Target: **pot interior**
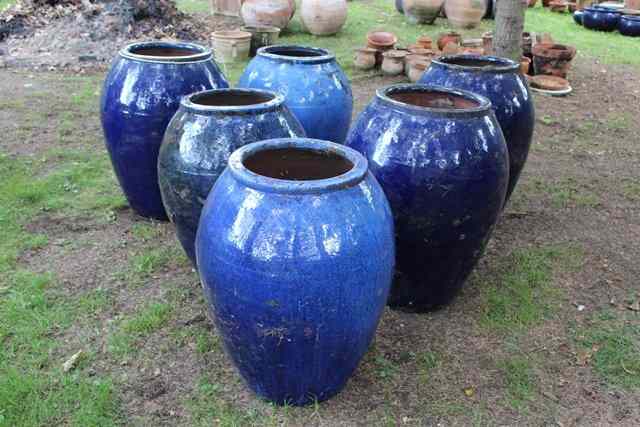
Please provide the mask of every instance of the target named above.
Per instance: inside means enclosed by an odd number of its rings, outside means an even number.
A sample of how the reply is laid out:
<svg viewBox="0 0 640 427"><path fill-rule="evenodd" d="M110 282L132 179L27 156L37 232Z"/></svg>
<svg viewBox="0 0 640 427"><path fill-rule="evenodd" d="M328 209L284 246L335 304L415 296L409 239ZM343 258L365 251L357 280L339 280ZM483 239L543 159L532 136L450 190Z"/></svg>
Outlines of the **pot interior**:
<svg viewBox="0 0 640 427"><path fill-rule="evenodd" d="M247 91L226 90L224 91L216 91L203 93L192 96L190 100L193 104L205 106L247 106L265 103L273 100L275 96L264 93Z"/></svg>
<svg viewBox="0 0 640 427"><path fill-rule="evenodd" d="M408 89L408 90L387 94L388 97L396 101L415 106L428 108L445 109L455 110L476 108L480 106L480 102L453 93L425 90L417 90Z"/></svg>
<svg viewBox="0 0 640 427"><path fill-rule="evenodd" d="M271 178L286 180L301 181L319 180L337 177L349 171L354 167L353 163L344 157L334 152L316 150L301 148L289 147L262 150L252 154L243 160L244 167L254 173Z"/></svg>
<svg viewBox="0 0 640 427"><path fill-rule="evenodd" d="M130 49L130 53L141 56L158 57L184 57L198 54L203 52L199 50L186 47L179 47L157 46L140 46L138 47L133 47Z"/></svg>
<svg viewBox="0 0 640 427"><path fill-rule="evenodd" d="M466 67L484 68L485 67L507 66L511 65L505 61L502 61L498 59L484 59L480 57L475 57L455 56L453 57L449 57L441 58L441 62L448 64L456 65Z"/></svg>
<svg viewBox="0 0 640 427"><path fill-rule="evenodd" d="M288 57L296 57L298 58L303 57L307 58L320 57L327 55L324 52L309 48L299 47L270 47L272 48L267 48L266 52L270 54L278 55Z"/></svg>

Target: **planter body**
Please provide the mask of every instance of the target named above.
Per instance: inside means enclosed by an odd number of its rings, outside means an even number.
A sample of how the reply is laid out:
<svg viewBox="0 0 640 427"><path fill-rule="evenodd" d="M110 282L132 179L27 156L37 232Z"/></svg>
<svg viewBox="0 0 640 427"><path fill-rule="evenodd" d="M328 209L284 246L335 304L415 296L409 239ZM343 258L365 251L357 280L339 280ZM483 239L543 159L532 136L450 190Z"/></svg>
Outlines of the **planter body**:
<svg viewBox="0 0 640 427"><path fill-rule="evenodd" d="M581 25L583 25L583 19L584 11L582 10L578 10L573 13L573 18L576 24Z"/></svg>
<svg viewBox="0 0 640 427"><path fill-rule="evenodd" d="M348 9L346 0L302 0L300 7L300 19L307 31L314 35L323 36L336 34L344 25L347 19Z"/></svg>
<svg viewBox="0 0 640 427"><path fill-rule="evenodd" d="M228 158L234 150L249 143L266 139L299 136L304 136L304 132L300 124L284 105L283 97L270 92L233 89L220 90L203 92L184 98L178 111L168 126L159 155L158 165L159 183L164 204L169 218L176 227L177 236L186 253L195 265L195 238L203 204L217 179L226 167ZM200 105L193 102L208 96L212 99L221 99L226 95L230 97L230 105L212 106ZM232 105L247 97L262 98L263 102L255 105Z"/></svg>
<svg viewBox="0 0 640 427"><path fill-rule="evenodd" d="M393 218L383 191L369 171L363 157L344 146L315 140L269 140L249 145L235 152L229 160L229 166L218 180L203 211L197 238L197 257L204 291L228 353L250 388L261 397L280 404L301 405L330 398L341 390L368 348L385 305L392 278L394 258ZM347 176L313 181L294 181L271 179L258 175L244 179L239 172L242 154L265 147L286 147L292 145L341 153L350 152L349 159L359 158Z"/></svg>
<svg viewBox="0 0 640 427"><path fill-rule="evenodd" d="M167 220L158 185L157 168L158 153L166 127L178 108L182 97L191 93L208 89L228 87L228 83L215 63L209 50L195 45L181 43L152 42L132 44L123 49L113 63L104 83L101 100L101 118L106 144L116 176L132 209L142 216L163 220ZM150 49L189 49L193 57L189 59L144 56L131 53Z"/></svg>
<svg viewBox="0 0 640 427"><path fill-rule="evenodd" d="M353 98L349 80L336 61L334 55L323 49L297 46L271 46L257 50L258 54L249 64L240 78L238 87L272 90L281 93L285 98L286 105L302 124L308 137L343 143L350 125L353 106Z"/></svg>
<svg viewBox="0 0 640 427"><path fill-rule="evenodd" d="M620 12L609 8L595 6L593 7L584 8L583 22L583 26L588 29L600 31L606 31L608 32L617 29L621 14Z"/></svg>
<svg viewBox="0 0 640 427"><path fill-rule="evenodd" d="M480 257L503 206L508 180L508 156L502 133L487 100L471 93L422 85L406 84L382 89L359 117L348 138L347 145L363 153L369 159L369 167L387 194L394 214L396 235L396 276L389 300L390 306L412 311L423 311L449 302L457 293ZM476 100L483 106L474 110L428 109L388 100L388 94L405 90L439 92Z"/></svg>
<svg viewBox="0 0 640 427"><path fill-rule="evenodd" d="M417 24L432 24L439 14L443 6L445 0L403 0L403 7L404 13L410 23Z"/></svg>
<svg viewBox="0 0 640 427"><path fill-rule="evenodd" d="M478 26L486 12L487 5L484 0L445 0L444 9L448 20L451 25L456 28L473 28Z"/></svg>
<svg viewBox="0 0 640 427"><path fill-rule="evenodd" d="M265 26L274 26L282 29L286 28L295 12L295 0L244 0L240 12L242 19L245 25L254 27Z"/></svg>
<svg viewBox="0 0 640 427"><path fill-rule="evenodd" d="M640 37L640 16L635 16L625 15L620 18L619 29L620 33L626 36L636 37Z"/></svg>
<svg viewBox="0 0 640 427"><path fill-rule="evenodd" d="M220 63L229 63L246 61L249 56L251 44L252 36L250 32L233 30L235 31L217 31L212 33L211 38L216 61Z"/></svg>
<svg viewBox="0 0 640 427"><path fill-rule="evenodd" d="M539 43L532 49L534 70L536 75L552 75L566 79L572 60L575 56L577 50L572 46L549 43ZM583 20L584 23L584 15Z"/></svg>
<svg viewBox="0 0 640 427"><path fill-rule="evenodd" d="M506 200L510 198L526 162L532 140L535 121L535 110L533 100L526 80L519 70L519 64L505 59L486 56L467 56L471 59L479 59L495 64L495 67L480 67L456 65L447 63L448 59L434 60L421 79L420 83L467 90L485 97L491 101L492 108L503 132L509 152L510 172L509 183ZM455 61L455 57L450 57Z"/></svg>

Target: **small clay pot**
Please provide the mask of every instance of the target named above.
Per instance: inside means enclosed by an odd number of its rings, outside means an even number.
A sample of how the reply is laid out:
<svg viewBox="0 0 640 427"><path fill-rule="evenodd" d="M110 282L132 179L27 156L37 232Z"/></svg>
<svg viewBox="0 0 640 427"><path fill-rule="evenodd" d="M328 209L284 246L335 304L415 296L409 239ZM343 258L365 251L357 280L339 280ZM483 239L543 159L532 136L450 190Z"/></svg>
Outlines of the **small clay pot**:
<svg viewBox="0 0 640 427"><path fill-rule="evenodd" d="M354 59L354 67L360 70L369 70L374 68L376 64L376 56L377 50L368 47L356 49L356 53Z"/></svg>
<svg viewBox="0 0 640 427"><path fill-rule="evenodd" d="M523 75L527 75L529 72L530 66L532 61L529 57L523 56L520 61L520 70Z"/></svg>
<svg viewBox="0 0 640 427"><path fill-rule="evenodd" d="M563 1L552 1L549 5L549 7L552 12L561 13L565 13L567 10L567 3Z"/></svg>
<svg viewBox="0 0 640 427"><path fill-rule="evenodd" d="M492 47L493 39L493 33L489 31L482 34L482 44L486 55L490 55L493 51L493 45Z"/></svg>
<svg viewBox="0 0 640 427"><path fill-rule="evenodd" d="M403 73L404 69L404 58L408 56L408 52L404 51L396 50L390 50L383 53L383 61L381 67L383 74L390 76L395 76Z"/></svg>
<svg viewBox="0 0 640 427"><path fill-rule="evenodd" d="M367 43L368 47L383 51L392 49L397 42L397 38L394 33L383 31L373 31L367 34Z"/></svg>
<svg viewBox="0 0 640 427"><path fill-rule="evenodd" d="M460 53L461 49L459 45L453 42L450 42L446 44L442 50L442 55L455 55L459 53Z"/></svg>
<svg viewBox="0 0 640 427"><path fill-rule="evenodd" d="M438 49L443 50L447 44L452 42L459 45L462 40L462 36L458 32L453 31L441 34L438 39L437 42Z"/></svg>
<svg viewBox="0 0 640 427"><path fill-rule="evenodd" d="M422 77L426 70L430 65L431 61L427 59L417 59L409 62L409 71L408 76L411 82L418 82Z"/></svg>
<svg viewBox="0 0 640 427"><path fill-rule="evenodd" d="M432 40L430 37L426 36L421 36L417 39L416 44L420 47L426 49L432 49Z"/></svg>
<svg viewBox="0 0 640 427"><path fill-rule="evenodd" d="M566 79L572 60L575 56L577 50L572 46L559 44L543 43L538 43L532 48L534 70L536 75L552 75L564 78Z"/></svg>
<svg viewBox="0 0 640 427"><path fill-rule="evenodd" d="M434 51L430 49L427 49L419 47L411 47L407 50L412 54L427 57L433 56L434 55Z"/></svg>

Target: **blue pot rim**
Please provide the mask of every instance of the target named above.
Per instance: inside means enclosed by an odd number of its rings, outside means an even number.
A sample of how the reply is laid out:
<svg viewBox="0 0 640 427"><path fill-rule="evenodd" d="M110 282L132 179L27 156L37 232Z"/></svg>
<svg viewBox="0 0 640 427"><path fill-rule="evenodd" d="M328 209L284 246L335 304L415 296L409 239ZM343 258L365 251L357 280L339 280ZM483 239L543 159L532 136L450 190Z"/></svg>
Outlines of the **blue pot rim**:
<svg viewBox="0 0 640 427"><path fill-rule="evenodd" d="M144 42L135 42L128 45L120 50L119 55L124 58L140 62L161 63L167 63L178 64L198 62L208 60L212 58L212 52L210 48L198 44L185 42L157 41L148 41ZM166 48L183 49L189 53L182 56L153 56L136 54L135 50L141 48Z"/></svg>
<svg viewBox="0 0 640 427"><path fill-rule="evenodd" d="M505 73L518 72L520 68L520 64L509 59L494 56L482 55L472 55L464 54L462 55L448 55L432 60L432 64L460 71L484 73L490 73L494 74L499 73ZM483 61L493 65L482 66L460 65L448 61L454 61L464 59L470 60Z"/></svg>
<svg viewBox="0 0 640 427"><path fill-rule="evenodd" d="M257 56L279 61L285 62L305 64L318 64L330 62L335 60L335 55L328 50L321 48L298 45L274 45L262 47L257 50ZM288 51L303 51L312 54L316 56L299 56L287 55L277 52L285 52Z"/></svg>
<svg viewBox="0 0 640 427"><path fill-rule="evenodd" d="M340 190L357 185L364 179L368 171L368 163L365 157L358 152L346 146L327 141L308 138L280 138L260 141L246 145L233 152L228 161L228 168L233 177L238 181L248 187L265 192L287 194L313 194L330 192ZM335 154L348 160L353 165L351 169L343 174L327 179L301 181L280 179L268 177L254 173L244 166L244 160L252 155L262 151L283 148L293 148L303 150L310 150Z"/></svg>
<svg viewBox="0 0 640 427"><path fill-rule="evenodd" d="M640 22L640 15L622 15L621 18L621 20L625 20L629 21Z"/></svg>
<svg viewBox="0 0 640 427"><path fill-rule="evenodd" d="M583 9L583 11L593 13L607 13L616 14L620 15L622 13L620 11L612 8L602 7L594 6L596 7L587 7Z"/></svg>
<svg viewBox="0 0 640 427"><path fill-rule="evenodd" d="M259 89L239 88L221 88L217 89L213 89L196 92L183 97L181 100L181 108L192 113L199 115L224 114L256 114L275 110L281 107L284 103L284 96L278 93L271 91ZM202 96L212 94L251 94L271 98L267 101L246 105L215 105L217 106L199 104L195 102L195 98Z"/></svg>
<svg viewBox="0 0 640 427"><path fill-rule="evenodd" d="M433 116L435 115L445 117L480 117L489 114L492 106L490 101L485 97L472 92L458 89L454 89L440 86L416 83L417 84L410 83L408 84L398 84L385 87L377 90L376 95L377 101L403 111L413 114L424 114ZM467 100L479 104L475 107L450 109L450 108L424 107L410 104L395 100L388 96L394 93L405 93L411 91L430 92L434 92L461 97Z"/></svg>

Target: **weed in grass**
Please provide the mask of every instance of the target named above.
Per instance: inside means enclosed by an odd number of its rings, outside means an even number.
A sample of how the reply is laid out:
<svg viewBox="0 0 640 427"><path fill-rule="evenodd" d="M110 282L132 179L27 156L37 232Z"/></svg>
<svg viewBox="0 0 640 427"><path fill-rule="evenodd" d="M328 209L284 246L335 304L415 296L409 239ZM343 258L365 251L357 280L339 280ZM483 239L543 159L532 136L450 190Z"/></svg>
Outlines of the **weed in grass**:
<svg viewBox="0 0 640 427"><path fill-rule="evenodd" d="M514 252L499 263L502 272L496 276L496 281L487 287L481 323L484 327L504 332L515 331L541 323L553 310L555 306L554 302L560 298L562 292L552 282L554 269L578 268L582 261L582 251L576 247L547 246L540 248L521 249Z"/></svg>
<svg viewBox="0 0 640 427"><path fill-rule="evenodd" d="M158 223L152 222L136 222L132 227L131 232L135 238L144 241L148 241L153 239L160 235L161 229Z"/></svg>
<svg viewBox="0 0 640 427"><path fill-rule="evenodd" d="M524 357L519 356L500 361L499 366L503 372L506 389L507 400L510 406L517 410L525 410L527 403L534 399L535 391L535 378L530 361Z"/></svg>
<svg viewBox="0 0 640 427"><path fill-rule="evenodd" d="M585 185L572 178L568 178L552 183L538 179L534 180L532 186L529 187L530 190L538 194L542 194L550 196L551 202L555 208L586 207L593 208L601 204L599 196Z"/></svg>
<svg viewBox="0 0 640 427"><path fill-rule="evenodd" d="M441 360L441 356L437 353L432 351L426 351L418 354L417 359L419 368L420 378L421 382L426 383L431 375L433 370L439 366Z"/></svg>
<svg viewBox="0 0 640 427"><path fill-rule="evenodd" d="M77 304L78 313L88 316L95 316L107 308L113 305L113 297L110 291L102 288L97 288L79 296Z"/></svg>
<svg viewBox="0 0 640 427"><path fill-rule="evenodd" d="M214 351L219 349L219 340L218 336L211 331L207 330L200 330L195 334L196 344L196 348L199 353L204 354Z"/></svg>
<svg viewBox="0 0 640 427"><path fill-rule="evenodd" d="M379 378L383 380L392 378L399 372L399 367L392 361L381 355L377 355L374 360L376 369L376 373Z"/></svg>
<svg viewBox="0 0 640 427"><path fill-rule="evenodd" d="M631 201L640 201L640 181L636 180L625 180L622 184L622 193L625 198Z"/></svg>

